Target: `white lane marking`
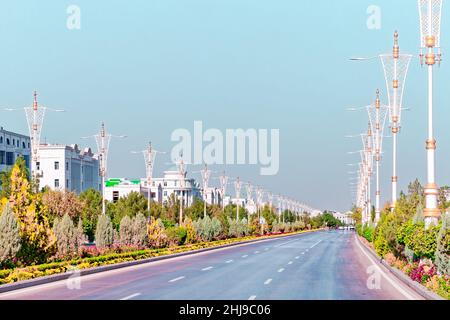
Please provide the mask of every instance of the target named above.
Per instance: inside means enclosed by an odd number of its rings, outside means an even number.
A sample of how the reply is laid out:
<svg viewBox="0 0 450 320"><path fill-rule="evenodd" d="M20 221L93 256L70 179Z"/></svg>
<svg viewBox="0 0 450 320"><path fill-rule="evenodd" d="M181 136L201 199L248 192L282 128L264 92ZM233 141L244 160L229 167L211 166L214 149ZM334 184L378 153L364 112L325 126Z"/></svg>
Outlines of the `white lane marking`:
<svg viewBox="0 0 450 320"><path fill-rule="evenodd" d="M280 273L284 271L286 269L282 268L278 270L278 273Z"/></svg>
<svg viewBox="0 0 450 320"><path fill-rule="evenodd" d="M368 259L368 260L372 262L373 266L375 266L383 277L395 288L401 293L408 299L411 300L415 300L415 298L408 293L390 278L386 275L384 271L379 267L378 263L373 260L365 251L361 246L355 236L355 241L357 245L361 251Z"/></svg>
<svg viewBox="0 0 450 320"><path fill-rule="evenodd" d="M254 254L259 254L260 252L259 251L255 251Z"/></svg>
<svg viewBox="0 0 450 320"><path fill-rule="evenodd" d="M252 295L254 296L249 296L251 297L247 300L251 301L256 299L256 296Z"/></svg>
<svg viewBox="0 0 450 320"><path fill-rule="evenodd" d="M303 255L305 255L305 252L300 253Z"/></svg>
<svg viewBox="0 0 450 320"><path fill-rule="evenodd" d="M249 255L246 255L242 256L242 258L247 258L248 256Z"/></svg>
<svg viewBox="0 0 450 320"><path fill-rule="evenodd" d="M137 293L133 294L129 296L125 297L119 300L124 301L129 300L141 295L141 293Z"/></svg>
<svg viewBox="0 0 450 320"><path fill-rule="evenodd" d="M300 257L301 256L296 256L295 259L299 259Z"/></svg>
<svg viewBox="0 0 450 320"><path fill-rule="evenodd" d="M266 251L267 251L270 249L268 248L263 249Z"/></svg>
<svg viewBox="0 0 450 320"><path fill-rule="evenodd" d="M179 281L185 278L186 277L182 276L177 278L176 278L169 281L171 283Z"/></svg>
<svg viewBox="0 0 450 320"><path fill-rule="evenodd" d="M288 264L288 265L292 265L293 263L291 260Z"/></svg>
<svg viewBox="0 0 450 320"><path fill-rule="evenodd" d="M301 238L296 238L296 239L282 243L278 245L275 245L274 248L276 248L292 242L302 240Z"/></svg>
<svg viewBox="0 0 450 320"><path fill-rule="evenodd" d="M313 248L322 242L322 240L319 241L310 247L311 250Z"/></svg>
<svg viewBox="0 0 450 320"><path fill-rule="evenodd" d="M228 264L234 262L232 261L234 260L229 260L225 262Z"/></svg>
<svg viewBox="0 0 450 320"><path fill-rule="evenodd" d="M211 266L209 267L203 268L202 271L208 271L214 268Z"/></svg>
<svg viewBox="0 0 450 320"><path fill-rule="evenodd" d="M269 285L272 281L272 279L267 279L264 283L264 285Z"/></svg>

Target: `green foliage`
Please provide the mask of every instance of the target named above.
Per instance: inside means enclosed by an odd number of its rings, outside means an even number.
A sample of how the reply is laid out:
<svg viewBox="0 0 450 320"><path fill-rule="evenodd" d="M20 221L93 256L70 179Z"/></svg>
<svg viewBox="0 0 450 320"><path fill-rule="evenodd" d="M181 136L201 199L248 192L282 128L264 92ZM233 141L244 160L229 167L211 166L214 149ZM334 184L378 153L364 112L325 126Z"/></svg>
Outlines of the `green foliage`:
<svg viewBox="0 0 450 320"><path fill-rule="evenodd" d="M187 235L187 231L186 227L182 226L178 227L172 227L166 230L167 237L169 242L169 245L174 246L183 245L186 241Z"/></svg>
<svg viewBox="0 0 450 320"><path fill-rule="evenodd" d="M436 251L436 241L440 226L433 226L425 230L425 226L424 222L415 223L412 219L398 228L397 235L397 243L401 245L407 246L414 254L414 259L419 259L426 258L433 259Z"/></svg>
<svg viewBox="0 0 450 320"><path fill-rule="evenodd" d="M66 213L60 221L59 218L55 218L53 228L54 233L56 237L57 249L58 256L61 257L73 256L77 254L82 244L83 234L79 234L80 230L82 232L79 227L75 227L70 216Z"/></svg>
<svg viewBox="0 0 450 320"><path fill-rule="evenodd" d="M437 267L438 272L442 274L450 275L450 214L447 213L442 216L442 224L438 235L437 242L435 257L435 263Z"/></svg>
<svg viewBox="0 0 450 320"><path fill-rule="evenodd" d="M16 160L15 165L5 171L0 172L0 199L3 198L9 198L11 195L11 183L12 171L14 167L18 168L19 172L20 172L20 176L28 181L30 181L30 173L26 165L24 158L20 155Z"/></svg>
<svg viewBox="0 0 450 320"><path fill-rule="evenodd" d="M188 244L192 244L196 242L197 240L197 236L195 228L193 223L191 219L190 218L186 218L183 225L186 230L186 238L185 243Z"/></svg>
<svg viewBox="0 0 450 320"><path fill-rule="evenodd" d="M97 224L98 218L102 213L102 196L100 192L96 190L92 189L88 189L79 195L79 199L83 202L82 217L84 233L85 233L90 241L94 241L95 235L95 231Z"/></svg>
<svg viewBox="0 0 450 320"><path fill-rule="evenodd" d="M18 222L11 210L9 203L7 203L0 218L0 264L4 261L13 259L19 251L21 247L20 227Z"/></svg>
<svg viewBox="0 0 450 320"><path fill-rule="evenodd" d="M215 217L212 219L208 216L206 216L206 217L202 219L198 219L194 224L194 228L196 229L197 236L204 241L210 241L214 239L217 239L222 232L223 230L222 226L219 220Z"/></svg>
<svg viewBox="0 0 450 320"><path fill-rule="evenodd" d="M120 244L125 245L131 245L133 241L133 223L132 219L128 216L127 215L122 218L120 225L119 232Z"/></svg>
<svg viewBox="0 0 450 320"><path fill-rule="evenodd" d="M229 224L228 232L228 236L237 238L249 235L250 231L247 220L245 218L239 221L234 220L230 218L228 218L228 226Z"/></svg>
<svg viewBox="0 0 450 320"><path fill-rule="evenodd" d="M140 193L136 192L130 192L126 197L122 197L115 203L109 204L108 208L108 212L115 227L117 230L123 217L127 216L131 218L136 216L139 213L144 214L144 215L148 213L147 208L148 202L146 198Z"/></svg>
<svg viewBox="0 0 450 320"><path fill-rule="evenodd" d="M98 219L95 235L96 246L100 248L104 248L109 247L114 243L114 229L112 223L110 219L106 214L102 214Z"/></svg>
<svg viewBox="0 0 450 320"><path fill-rule="evenodd" d="M139 213L133 219L133 233L132 242L133 244L138 246L139 247L144 247L146 246L148 241L147 234L147 220L145 216L143 214Z"/></svg>
<svg viewBox="0 0 450 320"><path fill-rule="evenodd" d="M168 243L168 238L165 232L165 227L161 219L154 219L148 227L147 233L148 235L148 242L150 247L156 248L160 248L165 247Z"/></svg>

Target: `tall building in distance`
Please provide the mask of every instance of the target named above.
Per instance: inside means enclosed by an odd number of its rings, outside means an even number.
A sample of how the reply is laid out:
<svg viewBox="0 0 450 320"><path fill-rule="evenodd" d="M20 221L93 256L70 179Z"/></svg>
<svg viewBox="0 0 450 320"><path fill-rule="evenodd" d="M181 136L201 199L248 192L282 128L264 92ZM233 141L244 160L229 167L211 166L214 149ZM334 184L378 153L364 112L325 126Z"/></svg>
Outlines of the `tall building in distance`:
<svg viewBox="0 0 450 320"><path fill-rule="evenodd" d="M53 190L68 191L72 191L78 194L89 189L93 189L101 191L101 179L100 175L98 155L94 154L90 148L86 148L81 150L77 144L66 145L41 144L39 150L39 160L36 164L36 169L39 180L39 188L48 187Z"/></svg>
<svg viewBox="0 0 450 320"><path fill-rule="evenodd" d="M30 139L28 136L4 130L3 127L0 127L0 171L4 171L11 167L19 156L22 156L25 160L27 168L30 169L30 164L31 144Z"/></svg>

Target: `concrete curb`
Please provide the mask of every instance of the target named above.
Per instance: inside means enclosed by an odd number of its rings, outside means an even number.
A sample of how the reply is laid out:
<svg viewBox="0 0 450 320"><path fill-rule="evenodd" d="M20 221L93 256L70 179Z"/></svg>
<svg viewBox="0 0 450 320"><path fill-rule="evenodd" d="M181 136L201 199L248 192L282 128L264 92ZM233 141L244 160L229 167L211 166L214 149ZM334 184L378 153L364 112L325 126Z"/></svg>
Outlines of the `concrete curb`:
<svg viewBox="0 0 450 320"><path fill-rule="evenodd" d="M212 247L200 249L178 253L170 254L158 257L154 257L145 259L119 263L97 267L79 270L78 272L74 271L31 279L8 284L0 285L0 294L31 287L69 279L72 275L82 276L100 273L102 272L115 270L138 265L171 259L174 258L192 255L222 249L243 245L251 244L281 238L287 238L322 231L321 229L312 231L294 234L283 235L279 235L268 238L260 239L256 239L239 242Z"/></svg>
<svg viewBox="0 0 450 320"><path fill-rule="evenodd" d="M361 240L359 235L357 235L357 239L369 253L370 255L378 261L385 267L387 268L390 273L391 273L398 279L416 292L424 298L428 300L447 300L442 297L427 288L419 283L411 279L401 271L396 268L389 265L385 260L378 256L372 248L368 246Z"/></svg>

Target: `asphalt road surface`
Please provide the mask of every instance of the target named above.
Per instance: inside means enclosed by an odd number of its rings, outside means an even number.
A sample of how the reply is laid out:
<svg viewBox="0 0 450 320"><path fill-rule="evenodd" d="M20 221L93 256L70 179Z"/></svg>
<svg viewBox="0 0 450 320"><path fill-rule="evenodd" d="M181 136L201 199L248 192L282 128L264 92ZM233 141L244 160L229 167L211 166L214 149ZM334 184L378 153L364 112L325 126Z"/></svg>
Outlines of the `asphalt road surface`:
<svg viewBox="0 0 450 320"><path fill-rule="evenodd" d="M92 300L131 300L135 299L160 300L354 300L399 300L423 298L399 281L366 251L356 240L354 231L321 231L291 237L274 239L176 258L71 279L0 294L0 299L41 300L67 300L71 299Z"/></svg>

